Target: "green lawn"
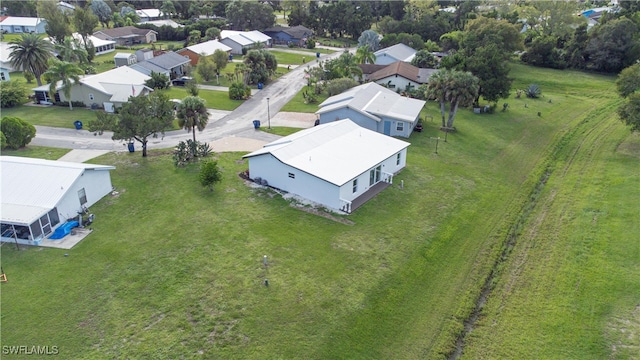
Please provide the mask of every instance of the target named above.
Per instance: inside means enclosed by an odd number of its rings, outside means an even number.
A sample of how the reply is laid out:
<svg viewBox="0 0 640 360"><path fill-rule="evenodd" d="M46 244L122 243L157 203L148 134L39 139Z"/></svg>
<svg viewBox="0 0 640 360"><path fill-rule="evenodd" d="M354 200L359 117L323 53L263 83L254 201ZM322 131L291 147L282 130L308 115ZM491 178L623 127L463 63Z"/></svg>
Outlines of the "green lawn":
<svg viewBox="0 0 640 360"><path fill-rule="evenodd" d="M96 119L95 110L91 110L84 108L74 108L71 110L66 106L30 106L22 105L12 108L2 109L2 116L11 116L20 118L28 122L33 125L47 126L65 128L75 128L73 123L77 120L79 120L86 124L91 120Z"/></svg>
<svg viewBox="0 0 640 360"><path fill-rule="evenodd" d="M10 156L29 157L46 159L51 160L56 160L58 159L70 151L69 149L54 148L29 145L25 147L17 150L13 150L9 149L2 150L2 155Z"/></svg>
<svg viewBox="0 0 640 360"><path fill-rule="evenodd" d="M2 247L1 260L10 282L2 285L2 345L55 344L64 358L191 358L276 359L435 359L449 354L491 270L496 271L495 288L465 350L466 358L633 358L640 300L637 235L639 141L611 113L616 103L613 78L515 65L512 75L520 88L534 80L542 86L544 99L509 99L509 111L479 116L464 108L459 112L453 132L435 155L435 137L442 136L437 121L425 123L424 132L411 135L406 169L394 177L394 184L349 216L322 217L295 208L273 191L248 187L237 175L248 168L242 153L216 154L224 178L213 192L199 186L197 166L175 170L168 150L152 151L146 160L137 153L108 154L91 162L116 165L111 181L120 195L107 197L90 210L97 215L92 234L72 250ZM507 247L511 228L517 224L518 239ZM505 248L513 248L503 263L493 268ZM540 178L549 169L548 185L540 187ZM261 260L266 253L270 262L265 269ZM427 109L436 114L436 104L429 103Z"/></svg>
<svg viewBox="0 0 640 360"><path fill-rule="evenodd" d="M319 109L318 105L328 98L328 95L324 92L317 96L317 101L314 103L305 104L303 94L303 92L308 91L313 91L313 89L305 86L297 93L295 97L286 104L280 111L292 112L315 113Z"/></svg>
<svg viewBox="0 0 640 360"><path fill-rule="evenodd" d="M244 102L240 100L233 100L229 99L228 92L224 91L203 90L201 89L198 96L204 99L208 108L218 109L219 110L225 110L232 111ZM184 87L179 87L173 86L163 91L171 98L182 99L189 95Z"/></svg>

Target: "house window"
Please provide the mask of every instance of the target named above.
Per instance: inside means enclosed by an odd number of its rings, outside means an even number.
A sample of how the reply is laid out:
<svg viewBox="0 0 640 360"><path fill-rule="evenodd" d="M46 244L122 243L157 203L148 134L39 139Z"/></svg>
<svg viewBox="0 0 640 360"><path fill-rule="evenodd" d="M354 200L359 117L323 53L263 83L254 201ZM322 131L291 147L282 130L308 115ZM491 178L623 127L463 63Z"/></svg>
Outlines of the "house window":
<svg viewBox="0 0 640 360"><path fill-rule="evenodd" d="M83 188L78 191L78 196L80 201L80 205L83 205L87 203L86 193L84 188Z"/></svg>
<svg viewBox="0 0 640 360"><path fill-rule="evenodd" d="M295 174L293 173L288 173L288 177L294 179L295 179Z"/></svg>
<svg viewBox="0 0 640 360"><path fill-rule="evenodd" d="M401 159L401 153L398 153L397 156L396 161L396 165L400 165Z"/></svg>
<svg viewBox="0 0 640 360"><path fill-rule="evenodd" d="M404 130L404 122L399 121L399 122L396 123L396 130L400 132L403 132Z"/></svg>
<svg viewBox="0 0 640 360"><path fill-rule="evenodd" d="M0 80L5 81L6 79L5 74L4 72L0 72Z"/></svg>
<svg viewBox="0 0 640 360"><path fill-rule="evenodd" d="M352 192L355 193L357 192L358 184L358 180L356 179L354 179L352 185Z"/></svg>
<svg viewBox="0 0 640 360"><path fill-rule="evenodd" d="M88 95L90 100L93 101L94 99L94 95L93 93L89 93Z"/></svg>

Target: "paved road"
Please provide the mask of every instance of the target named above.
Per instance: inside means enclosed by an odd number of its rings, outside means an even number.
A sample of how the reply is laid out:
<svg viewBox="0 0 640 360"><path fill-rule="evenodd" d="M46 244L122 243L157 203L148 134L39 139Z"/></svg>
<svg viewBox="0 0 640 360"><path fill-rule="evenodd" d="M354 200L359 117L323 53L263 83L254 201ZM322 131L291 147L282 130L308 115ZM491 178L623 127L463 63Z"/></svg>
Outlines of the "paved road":
<svg viewBox="0 0 640 360"><path fill-rule="evenodd" d="M316 66L317 60L308 62L305 66L299 66L259 91L232 112L223 112L211 109L209 123L203 132L196 134L197 141L225 143L234 138L251 139L256 144L263 144L279 138L279 136L254 130L252 120L259 119L263 126L268 126L269 119L274 117L286 103L292 99L305 85L304 70L309 66ZM108 132L98 136L85 130L78 130L36 126L36 136L30 144L36 145L63 148L96 150L127 151L126 144L122 141L111 140L112 133ZM191 138L192 134L183 130L176 130L165 133L163 138L150 139L148 148L153 149L174 147L180 142ZM332 54L322 54L320 60L326 60L338 57L342 51L338 51Z"/></svg>

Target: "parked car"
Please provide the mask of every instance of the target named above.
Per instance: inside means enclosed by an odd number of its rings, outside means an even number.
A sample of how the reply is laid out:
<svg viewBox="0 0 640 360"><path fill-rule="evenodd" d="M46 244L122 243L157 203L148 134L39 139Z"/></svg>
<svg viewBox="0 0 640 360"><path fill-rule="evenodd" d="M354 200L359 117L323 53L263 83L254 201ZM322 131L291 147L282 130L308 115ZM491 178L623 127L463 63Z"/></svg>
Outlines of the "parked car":
<svg viewBox="0 0 640 360"><path fill-rule="evenodd" d="M193 78L192 77L182 76L184 77L177 78L172 81L172 84L175 86L185 86L186 83L193 80Z"/></svg>

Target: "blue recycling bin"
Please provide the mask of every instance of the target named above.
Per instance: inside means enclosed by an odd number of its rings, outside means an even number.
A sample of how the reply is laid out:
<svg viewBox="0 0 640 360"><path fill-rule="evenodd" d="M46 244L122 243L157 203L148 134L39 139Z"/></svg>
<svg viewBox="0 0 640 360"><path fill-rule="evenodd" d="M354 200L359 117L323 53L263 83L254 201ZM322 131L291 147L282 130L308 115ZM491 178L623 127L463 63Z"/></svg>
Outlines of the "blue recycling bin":
<svg viewBox="0 0 640 360"><path fill-rule="evenodd" d="M233 55L230 54L229 56L229 60L230 62L233 61Z"/></svg>
<svg viewBox="0 0 640 360"><path fill-rule="evenodd" d="M255 129L259 129L260 127L260 121L258 120L253 120L253 124Z"/></svg>
<svg viewBox="0 0 640 360"><path fill-rule="evenodd" d="M78 130L82 129L83 125L84 124L80 121L78 120L74 122L74 125L77 130Z"/></svg>
<svg viewBox="0 0 640 360"><path fill-rule="evenodd" d="M133 142L129 142L128 145L128 151L132 153L135 151L134 143Z"/></svg>
<svg viewBox="0 0 640 360"><path fill-rule="evenodd" d="M263 88L263 83L259 82L257 86L259 90L262 90Z"/></svg>
<svg viewBox="0 0 640 360"><path fill-rule="evenodd" d="M321 57L320 56L320 52L317 52L316 55L317 58Z"/></svg>

